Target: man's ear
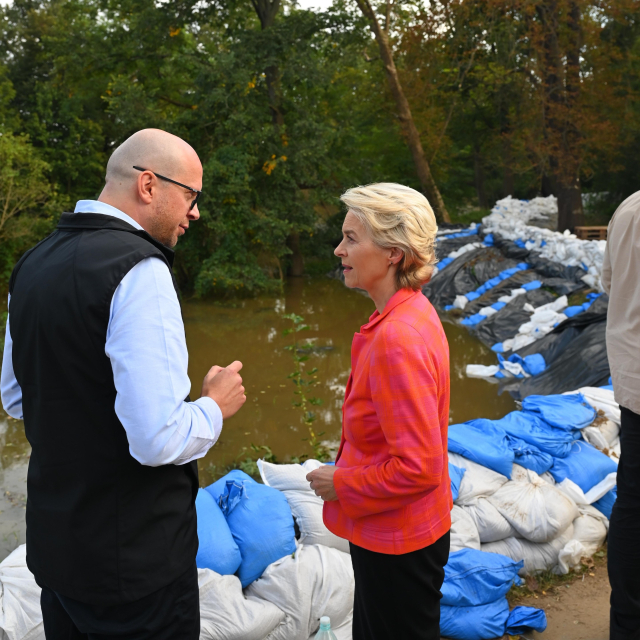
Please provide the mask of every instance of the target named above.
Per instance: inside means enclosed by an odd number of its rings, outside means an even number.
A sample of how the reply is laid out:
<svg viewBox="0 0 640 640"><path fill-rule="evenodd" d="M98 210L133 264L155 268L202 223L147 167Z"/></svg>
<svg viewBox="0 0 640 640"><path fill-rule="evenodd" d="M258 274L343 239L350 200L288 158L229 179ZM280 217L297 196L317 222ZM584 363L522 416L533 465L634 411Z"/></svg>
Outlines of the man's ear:
<svg viewBox="0 0 640 640"><path fill-rule="evenodd" d="M157 180L151 172L145 171L138 176L136 183L137 195L145 204L149 204L152 202L154 193L153 192L157 187Z"/></svg>

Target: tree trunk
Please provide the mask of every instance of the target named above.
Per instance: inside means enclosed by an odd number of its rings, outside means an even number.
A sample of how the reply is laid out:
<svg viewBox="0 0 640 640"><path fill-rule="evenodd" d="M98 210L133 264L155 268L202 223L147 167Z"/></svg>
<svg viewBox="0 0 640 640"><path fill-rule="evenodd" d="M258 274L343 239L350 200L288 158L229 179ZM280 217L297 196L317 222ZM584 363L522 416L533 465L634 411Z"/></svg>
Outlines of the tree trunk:
<svg viewBox="0 0 640 640"><path fill-rule="evenodd" d="M577 124L577 112L580 89L581 12L577 0L569 0L569 10L567 15L568 43L564 55L560 48L558 34L560 13L558 0L543 0L535 7L543 29L543 50L542 61L545 96L544 104L545 130L551 182L558 201L558 231L571 230L583 220L583 212L580 179L580 134Z"/></svg>
<svg viewBox="0 0 640 640"><path fill-rule="evenodd" d="M291 263L289 273L290 276L296 277L300 277L304 275L304 265L302 253L300 247L300 239L299 232L293 230L287 239L287 245L291 251Z"/></svg>
<svg viewBox="0 0 640 640"><path fill-rule="evenodd" d="M438 222L451 222L450 217L438 188L433 178L410 108L399 79L387 33L382 28L368 0L355 0L363 14L368 20L372 31L378 44L381 57L391 92L395 102L402 129L411 153L421 187L428 199L433 209Z"/></svg>
<svg viewBox="0 0 640 640"><path fill-rule="evenodd" d="M477 192L478 204L480 208L486 208L488 205L485 190L485 186L484 169L482 163L482 159L478 147L475 147L473 156L474 160L474 179L476 191Z"/></svg>

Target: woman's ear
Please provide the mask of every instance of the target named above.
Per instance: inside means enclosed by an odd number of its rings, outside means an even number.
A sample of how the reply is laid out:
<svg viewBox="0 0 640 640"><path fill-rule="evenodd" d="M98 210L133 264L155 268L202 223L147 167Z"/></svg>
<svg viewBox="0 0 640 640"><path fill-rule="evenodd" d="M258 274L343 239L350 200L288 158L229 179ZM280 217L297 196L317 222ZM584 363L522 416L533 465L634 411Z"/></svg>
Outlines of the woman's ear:
<svg viewBox="0 0 640 640"><path fill-rule="evenodd" d="M389 257L389 265L397 265L402 259L404 255L403 251L396 247L391 249Z"/></svg>

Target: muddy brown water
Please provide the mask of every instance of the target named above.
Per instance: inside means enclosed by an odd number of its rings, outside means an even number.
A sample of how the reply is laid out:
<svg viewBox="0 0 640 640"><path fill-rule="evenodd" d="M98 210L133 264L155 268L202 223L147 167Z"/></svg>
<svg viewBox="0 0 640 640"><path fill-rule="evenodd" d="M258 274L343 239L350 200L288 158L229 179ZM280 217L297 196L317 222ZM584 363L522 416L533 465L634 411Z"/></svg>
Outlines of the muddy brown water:
<svg viewBox="0 0 640 640"><path fill-rule="evenodd" d="M287 282L282 295L225 301L183 301L183 311L189 355L189 373L192 383L191 398L199 397L203 377L213 364L225 366L234 360L241 360L244 365L242 372L248 400L237 415L226 421L219 441L199 463L201 484L205 485L236 460L245 458L251 446L268 446L281 462L296 456L313 454L306 439L308 434L299 408L293 406L295 387L288 376L294 369L293 359L285 347L293 342L291 336L283 337L282 332L292 324L282 316L293 313L303 316L311 330L298 334L300 340L312 344L306 368L317 368L317 385L311 393L322 400L322 405L313 408L317 416L313 429L323 433L321 440L337 442L340 436L342 399L350 368L350 348L353 335L375 310L372 301L363 294L347 289L340 281L323 278L314 279L298 278ZM471 336L465 328L445 322L444 326L450 346L451 378L451 400L450 423L460 422L479 417L498 419L516 407L508 394L498 395L496 387L482 380L466 378L465 369L467 363L495 364L495 354ZM22 423L0 414L0 560L24 540L24 511L29 450Z"/></svg>

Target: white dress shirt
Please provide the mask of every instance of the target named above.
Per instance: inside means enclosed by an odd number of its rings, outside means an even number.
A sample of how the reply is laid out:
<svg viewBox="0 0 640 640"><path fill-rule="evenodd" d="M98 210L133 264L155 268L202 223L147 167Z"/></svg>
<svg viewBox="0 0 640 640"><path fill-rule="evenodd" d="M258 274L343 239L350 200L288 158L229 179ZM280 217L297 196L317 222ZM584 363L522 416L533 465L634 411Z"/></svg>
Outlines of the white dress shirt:
<svg viewBox="0 0 640 640"><path fill-rule="evenodd" d="M204 456L217 440L222 428L222 413L216 402L205 396L193 402L184 402L191 386L187 373L188 356L181 310L169 270L164 262L152 256L141 261L127 273L115 291L111 303L105 350L111 362L116 390L115 411L127 434L131 455L142 464L152 466L186 463ZM10 321L8 317L0 383L0 390L3 407L10 416L22 420L22 392L13 372ZM118 209L100 201L82 200L76 204L75 212L110 215L124 221L138 229L143 229L137 222Z"/></svg>

